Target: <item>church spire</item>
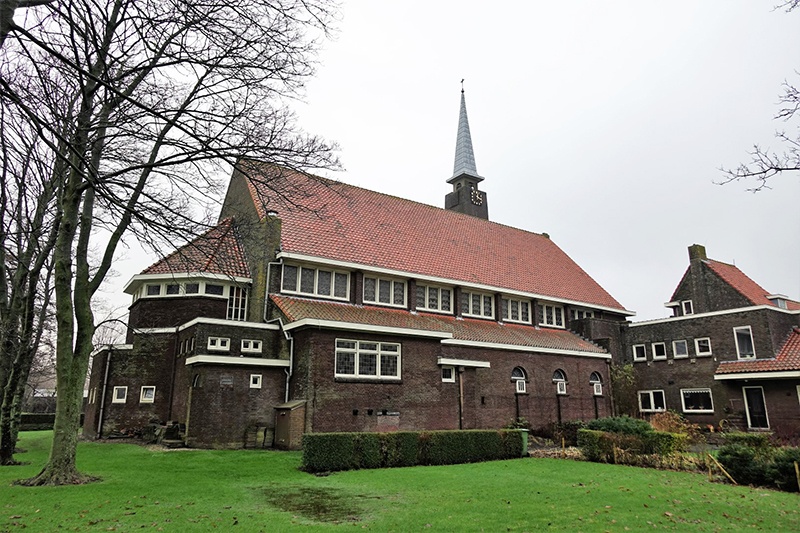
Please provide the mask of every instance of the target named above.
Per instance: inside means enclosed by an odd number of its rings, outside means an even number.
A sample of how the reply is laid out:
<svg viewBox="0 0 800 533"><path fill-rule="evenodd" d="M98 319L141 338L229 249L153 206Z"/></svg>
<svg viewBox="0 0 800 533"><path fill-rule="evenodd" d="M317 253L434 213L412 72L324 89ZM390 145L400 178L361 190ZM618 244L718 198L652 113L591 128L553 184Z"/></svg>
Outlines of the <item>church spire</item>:
<svg viewBox="0 0 800 533"><path fill-rule="evenodd" d="M488 210L485 192L479 190L478 185L484 178L477 173L468 120L462 79L461 97L454 168L453 176L446 181L454 187L452 191L445 196L445 209L459 212L488 220Z"/></svg>

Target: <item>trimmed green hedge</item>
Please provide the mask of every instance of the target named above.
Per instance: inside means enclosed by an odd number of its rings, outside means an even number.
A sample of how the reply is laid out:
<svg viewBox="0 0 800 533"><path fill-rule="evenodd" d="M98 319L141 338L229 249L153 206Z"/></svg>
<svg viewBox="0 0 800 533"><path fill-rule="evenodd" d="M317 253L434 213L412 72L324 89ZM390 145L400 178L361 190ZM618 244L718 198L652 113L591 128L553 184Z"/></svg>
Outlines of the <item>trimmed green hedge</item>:
<svg viewBox="0 0 800 533"><path fill-rule="evenodd" d="M794 466L795 461L800 463L800 448L774 448L763 445L762 439L742 439L736 438L736 444L727 444L719 449L718 460L732 477L740 484L747 485L770 486L788 492L798 492L797 476ZM756 445L745 445L740 442L748 442Z"/></svg>
<svg viewBox="0 0 800 533"><path fill-rule="evenodd" d="M525 454L523 432L516 430L467 430L458 431L395 432L387 433L310 433L303 436L303 452L302 469L311 472L339 471L343 470L424 465L456 464L491 460L517 458Z"/></svg>
<svg viewBox="0 0 800 533"><path fill-rule="evenodd" d="M759 449L765 449L770 447L770 433L757 433L735 432L722 433L726 445L741 445Z"/></svg>
<svg viewBox="0 0 800 533"><path fill-rule="evenodd" d="M626 415L617 417L609 417L593 420L586 423L586 428L605 432L630 435L643 435L654 430L647 421L630 417Z"/></svg>
<svg viewBox="0 0 800 533"><path fill-rule="evenodd" d="M642 455L658 455L666 457L674 453L685 449L687 442L687 436L682 434L676 434L665 432L651 431L642 435L615 433L589 429L580 429L578 433L578 444L587 460L595 462L612 462L628 464L637 464L637 460L631 459L631 456Z"/></svg>

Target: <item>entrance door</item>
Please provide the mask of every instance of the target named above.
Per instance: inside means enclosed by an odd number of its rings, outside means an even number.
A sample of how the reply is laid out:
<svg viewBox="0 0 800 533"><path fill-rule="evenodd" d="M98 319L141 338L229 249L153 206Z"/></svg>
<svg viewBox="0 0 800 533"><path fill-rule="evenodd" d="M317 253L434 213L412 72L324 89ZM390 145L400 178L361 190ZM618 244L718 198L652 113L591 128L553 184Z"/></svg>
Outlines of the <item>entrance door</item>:
<svg viewBox="0 0 800 533"><path fill-rule="evenodd" d="M768 429L769 425L763 391L763 387L743 387L749 429Z"/></svg>

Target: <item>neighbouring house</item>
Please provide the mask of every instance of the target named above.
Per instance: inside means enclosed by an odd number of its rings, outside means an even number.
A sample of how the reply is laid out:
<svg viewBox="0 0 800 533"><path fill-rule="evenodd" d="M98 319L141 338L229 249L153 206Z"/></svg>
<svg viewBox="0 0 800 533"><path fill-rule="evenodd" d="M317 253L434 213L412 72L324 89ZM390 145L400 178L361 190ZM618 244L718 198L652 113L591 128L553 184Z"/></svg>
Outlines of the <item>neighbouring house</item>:
<svg viewBox="0 0 800 533"><path fill-rule="evenodd" d="M624 346L621 361L633 363L640 388L638 392L639 410L644 415L669 410L680 412L692 422L717 426L721 423L744 430L771 430L785 436L800 435L800 304L782 295L769 293L735 266L710 259L702 245L689 246L689 266L666 306L673 310L673 317L630 324L623 328Z"/></svg>
<svg viewBox="0 0 800 533"><path fill-rule="evenodd" d="M232 176L218 226L132 278L124 290L132 296L126 344L104 347L94 355L84 434L96 437L129 432L153 422L176 422L189 446L228 447L271 444L297 448L302 432L422 430L427 429L500 428L522 417L538 428L560 421L610 416L609 371L613 351L620 349L619 326L631 314L546 236L489 221L487 195L481 191L462 91L455 165L444 209L257 162L242 160ZM592 340L575 332L579 329L590 331Z"/></svg>

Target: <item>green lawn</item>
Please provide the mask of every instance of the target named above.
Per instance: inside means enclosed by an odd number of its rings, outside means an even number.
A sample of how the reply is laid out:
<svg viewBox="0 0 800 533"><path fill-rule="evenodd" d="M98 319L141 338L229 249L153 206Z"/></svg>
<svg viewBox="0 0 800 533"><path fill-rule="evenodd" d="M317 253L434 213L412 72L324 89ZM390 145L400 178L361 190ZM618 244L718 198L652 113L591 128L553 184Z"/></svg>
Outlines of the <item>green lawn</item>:
<svg viewBox="0 0 800 533"><path fill-rule="evenodd" d="M81 471L101 477L103 481L83 486L31 488L10 485L12 480L35 475L47 457L50 432L24 433L20 445L29 451L16 457L32 463L26 466L0 468L0 531L129 531L141 529L171 531L283 531L301 527L365 529L380 531L531 531L552 530L585 531L633 531L655 529L706 531L758 530L771 531L800 531L800 495L713 484L700 475L550 459L525 459L453 466L356 471L317 477L298 471L300 453L261 451L152 451L136 445L81 443L78 458Z"/></svg>

